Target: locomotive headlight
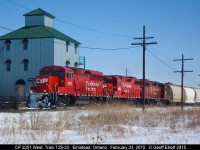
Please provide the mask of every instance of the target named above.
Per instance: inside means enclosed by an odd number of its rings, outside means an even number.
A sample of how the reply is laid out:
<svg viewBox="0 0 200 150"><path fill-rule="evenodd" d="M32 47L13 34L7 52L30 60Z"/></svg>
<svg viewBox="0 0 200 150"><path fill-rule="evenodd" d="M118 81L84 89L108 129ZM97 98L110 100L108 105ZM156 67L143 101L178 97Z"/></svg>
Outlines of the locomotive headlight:
<svg viewBox="0 0 200 150"><path fill-rule="evenodd" d="M46 92L46 90L43 91Z"/></svg>

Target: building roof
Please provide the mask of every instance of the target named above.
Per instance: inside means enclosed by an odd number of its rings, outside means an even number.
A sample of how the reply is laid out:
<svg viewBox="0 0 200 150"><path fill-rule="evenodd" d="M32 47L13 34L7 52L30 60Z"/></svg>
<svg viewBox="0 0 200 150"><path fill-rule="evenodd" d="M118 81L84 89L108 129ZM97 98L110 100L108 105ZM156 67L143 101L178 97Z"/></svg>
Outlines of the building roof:
<svg viewBox="0 0 200 150"><path fill-rule="evenodd" d="M54 16L43 10L39 8L23 15L24 16L32 16L43 15L47 16L51 18L56 18Z"/></svg>
<svg viewBox="0 0 200 150"><path fill-rule="evenodd" d="M81 43L64 34L57 30L53 28L46 26L26 26L24 27L19 29L4 35L0 37L0 40L5 40L22 39L27 39L44 38L57 38L62 40L71 42L72 43L81 44Z"/></svg>

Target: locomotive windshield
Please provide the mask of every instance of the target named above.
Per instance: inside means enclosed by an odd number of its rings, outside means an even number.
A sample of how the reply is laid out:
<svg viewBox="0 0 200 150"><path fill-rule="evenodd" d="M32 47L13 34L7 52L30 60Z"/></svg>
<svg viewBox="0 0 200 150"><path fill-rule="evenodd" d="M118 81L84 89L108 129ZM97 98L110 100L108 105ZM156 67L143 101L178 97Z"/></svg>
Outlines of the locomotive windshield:
<svg viewBox="0 0 200 150"><path fill-rule="evenodd" d="M52 76L52 73L50 72L40 72L40 76Z"/></svg>
<svg viewBox="0 0 200 150"><path fill-rule="evenodd" d="M113 80L108 78L103 80L105 81L103 82L108 83L112 83L113 81Z"/></svg>
<svg viewBox="0 0 200 150"><path fill-rule="evenodd" d="M54 70L50 71L52 70L48 70L46 71L40 71L40 76L57 76L63 78L65 77L65 75L64 71Z"/></svg>

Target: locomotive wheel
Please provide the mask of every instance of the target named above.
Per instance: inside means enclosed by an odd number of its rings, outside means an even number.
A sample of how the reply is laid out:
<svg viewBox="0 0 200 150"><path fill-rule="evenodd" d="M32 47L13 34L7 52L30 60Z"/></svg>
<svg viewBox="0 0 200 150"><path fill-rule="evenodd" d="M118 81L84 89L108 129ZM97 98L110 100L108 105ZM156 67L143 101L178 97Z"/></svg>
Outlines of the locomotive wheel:
<svg viewBox="0 0 200 150"><path fill-rule="evenodd" d="M74 96L70 96L69 99L70 97L69 106L75 105L76 99L78 99Z"/></svg>
<svg viewBox="0 0 200 150"><path fill-rule="evenodd" d="M50 107L51 109L55 109L57 107L55 105L51 105Z"/></svg>
<svg viewBox="0 0 200 150"><path fill-rule="evenodd" d="M94 97L91 98L89 103L94 104L98 104L98 100Z"/></svg>

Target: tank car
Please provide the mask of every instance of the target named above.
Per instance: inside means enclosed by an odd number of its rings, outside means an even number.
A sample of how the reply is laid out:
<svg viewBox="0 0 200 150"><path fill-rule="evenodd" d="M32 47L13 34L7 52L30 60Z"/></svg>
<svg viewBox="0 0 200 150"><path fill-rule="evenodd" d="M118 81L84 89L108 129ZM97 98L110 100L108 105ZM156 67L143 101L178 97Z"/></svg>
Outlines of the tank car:
<svg viewBox="0 0 200 150"><path fill-rule="evenodd" d="M184 87L185 97L184 103L185 102L187 104L195 104L195 92L193 88L189 87Z"/></svg>
<svg viewBox="0 0 200 150"><path fill-rule="evenodd" d="M167 95L168 93L170 103L174 103L176 104L181 103L181 86L169 84L167 86ZM183 90L183 102L186 104L195 104L195 90L189 87L184 87Z"/></svg>
<svg viewBox="0 0 200 150"><path fill-rule="evenodd" d="M196 105L200 105L200 89L196 88L193 88L195 92L195 103Z"/></svg>

